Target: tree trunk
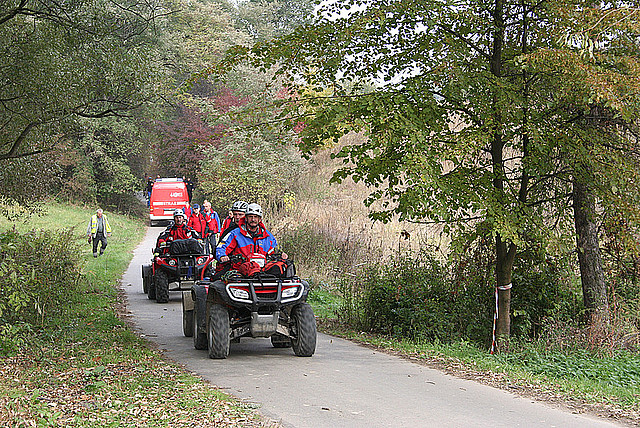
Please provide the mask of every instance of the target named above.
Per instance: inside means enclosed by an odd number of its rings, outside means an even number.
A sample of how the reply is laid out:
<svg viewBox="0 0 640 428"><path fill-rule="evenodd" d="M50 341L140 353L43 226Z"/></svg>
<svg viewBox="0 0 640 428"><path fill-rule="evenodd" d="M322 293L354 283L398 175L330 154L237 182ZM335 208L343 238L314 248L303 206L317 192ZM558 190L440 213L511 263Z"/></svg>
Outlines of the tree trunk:
<svg viewBox="0 0 640 428"><path fill-rule="evenodd" d="M511 290L511 280L516 251L516 246L513 244L508 244L502 240L501 236L497 233L496 238L496 284L498 295L498 317L496 321L496 349L500 350L504 350L508 345L510 333L510 312Z"/></svg>
<svg viewBox="0 0 640 428"><path fill-rule="evenodd" d="M603 271L597 229L595 222L595 205L594 198L586 185L578 177L573 178L573 197L574 219L576 231L577 247L584 301L590 323L595 326L609 323L609 311L606 284Z"/></svg>
<svg viewBox="0 0 640 428"><path fill-rule="evenodd" d="M497 309L497 318L495 327L496 341L496 350L504 349L508 344L510 332L510 320L511 278L516 249L515 245L504 242L501 236L498 232L495 237L496 249L496 284L498 296ZM493 97L495 130L491 144L491 151L493 174L493 185L497 196L497 200L506 204L506 199L504 193L504 180L505 176L503 155L504 145L502 133L503 118L499 100L500 100L499 88L494 88L495 92ZM505 26L504 19L504 0L495 0L493 13L494 24L492 54L490 60L490 70L498 81L502 76L502 68L503 62L502 58Z"/></svg>

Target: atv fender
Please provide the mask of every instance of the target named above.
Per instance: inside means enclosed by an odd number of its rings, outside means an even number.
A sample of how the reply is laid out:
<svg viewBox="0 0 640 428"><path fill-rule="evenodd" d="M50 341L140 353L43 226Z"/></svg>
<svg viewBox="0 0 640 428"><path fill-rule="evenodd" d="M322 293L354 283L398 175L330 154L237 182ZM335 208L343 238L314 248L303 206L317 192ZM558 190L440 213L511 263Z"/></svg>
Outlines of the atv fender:
<svg viewBox="0 0 640 428"><path fill-rule="evenodd" d="M197 283L191 287L191 300L194 304L193 309L195 309L198 315L197 320L196 318L198 332L202 333L206 333L207 311L206 313L207 305L207 291L203 285Z"/></svg>

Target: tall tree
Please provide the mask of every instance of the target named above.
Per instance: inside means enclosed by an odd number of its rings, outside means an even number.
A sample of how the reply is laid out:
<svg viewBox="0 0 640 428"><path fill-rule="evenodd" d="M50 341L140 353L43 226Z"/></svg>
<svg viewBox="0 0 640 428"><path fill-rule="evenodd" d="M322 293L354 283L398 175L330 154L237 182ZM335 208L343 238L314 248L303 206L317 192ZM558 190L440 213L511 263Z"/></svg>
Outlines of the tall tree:
<svg viewBox="0 0 640 428"><path fill-rule="evenodd" d="M21 163L19 159L24 158L34 163L39 160L33 156L56 149L68 148L70 142L78 141L85 131L86 120L126 115L139 106L152 95L155 68L150 41L150 32L156 19L171 10L159 3L143 2L136 0L58 2L45 0L10 0L0 3L0 56L3 60L0 66L0 170L9 171ZM39 193L31 186L21 186L21 195L5 186L2 182L0 193L15 201L26 201ZM34 183L44 183L59 174L49 168L41 168L37 173L43 180Z"/></svg>
<svg viewBox="0 0 640 428"><path fill-rule="evenodd" d="M30 155L50 147L65 131L64 124L76 117L101 117L120 114L139 105L146 95L144 87L150 74L149 52L145 48L145 34L160 11L159 7L134 0L121 0L115 8L107 1L64 3L28 0L4 1L0 9L0 54L3 59L0 75L3 83L0 87L0 122L2 126L2 137L0 141L0 160Z"/></svg>
<svg viewBox="0 0 640 428"><path fill-rule="evenodd" d="M298 102L288 104L287 117L293 124L304 119L303 148L311 149L353 131L364 132L368 138L364 143L343 148L338 154L346 163L334 176L337 181L350 176L375 188L366 203L377 208L372 217L385 221L397 213L401 219L439 221L449 225L480 221L493 235L496 255L495 276L499 302L497 329L499 338L508 339L509 329L511 276L518 247L553 233L551 217L567 218L569 209L571 167L562 158L568 151L580 161L590 154L577 150L565 128L572 128L568 112L576 106L567 104L568 99L554 95L553 90L566 89L574 79L573 73L563 73L560 63L553 62L556 71L544 70L533 64L549 49L571 56L575 47L558 43L558 35L574 30L576 23L567 17L568 11L587 7L583 2L505 0L452 2L406 0L358 1L345 0L320 4L318 21L272 43L259 43L247 54L259 64L268 66L277 64L299 90ZM587 93L595 89L597 82L588 82ZM364 84L374 83L374 90L364 91ZM248 53L240 48L233 53L241 57ZM329 96L312 95L329 90Z"/></svg>
<svg viewBox="0 0 640 428"><path fill-rule="evenodd" d="M563 162L573 186L572 197L577 246L585 308L593 324L609 323L609 312L606 282L603 271L599 245L598 221L603 211L622 215L632 224L638 224L638 210L640 158L638 115L640 111L640 72L638 65L640 50L637 40L640 30L640 13L633 3L621 5L611 2L583 2L574 7L561 7L563 25L554 26L554 35L561 43L538 50L527 58L530 69L544 76L541 81L545 86L548 117L556 123L556 134L546 138L562 140Z"/></svg>
<svg viewBox="0 0 640 428"><path fill-rule="evenodd" d="M246 0L237 2L226 2L229 10L234 14L237 28L241 29L251 36L254 41L264 41L287 34L295 27L310 22L313 16L313 2L309 0Z"/></svg>

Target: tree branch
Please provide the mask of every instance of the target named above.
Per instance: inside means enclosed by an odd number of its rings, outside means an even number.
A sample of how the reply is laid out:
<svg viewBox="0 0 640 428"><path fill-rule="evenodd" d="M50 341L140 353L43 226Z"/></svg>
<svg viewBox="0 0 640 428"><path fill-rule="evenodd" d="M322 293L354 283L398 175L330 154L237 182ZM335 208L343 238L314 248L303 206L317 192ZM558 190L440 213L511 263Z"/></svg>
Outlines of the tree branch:
<svg viewBox="0 0 640 428"><path fill-rule="evenodd" d="M468 40L463 36L457 32L450 28L441 24L438 26L452 35L456 37L462 41L477 52L484 58L488 61L490 61L491 57L488 53L481 49L481 47L469 40Z"/></svg>
<svg viewBox="0 0 640 428"><path fill-rule="evenodd" d="M33 128L41 124L40 122L30 122L25 128L16 139L9 150L6 154L0 155L0 159L9 159L18 157L22 157L22 155L16 155L20 147L29 133L30 133Z"/></svg>
<svg viewBox="0 0 640 428"><path fill-rule="evenodd" d="M20 4L15 8L2 15L0 15L0 25L14 18L19 14L24 14L25 11L24 6L26 5L27 1L28 0L21 0Z"/></svg>

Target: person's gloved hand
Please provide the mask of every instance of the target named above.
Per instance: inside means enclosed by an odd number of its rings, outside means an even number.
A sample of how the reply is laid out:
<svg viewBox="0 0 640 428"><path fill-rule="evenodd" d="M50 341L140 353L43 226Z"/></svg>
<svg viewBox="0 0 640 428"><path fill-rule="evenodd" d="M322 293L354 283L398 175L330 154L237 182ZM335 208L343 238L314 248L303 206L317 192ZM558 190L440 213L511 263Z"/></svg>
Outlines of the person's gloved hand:
<svg viewBox="0 0 640 428"><path fill-rule="evenodd" d="M92 239L90 235L88 238L88 243L92 243L91 242Z"/></svg>

